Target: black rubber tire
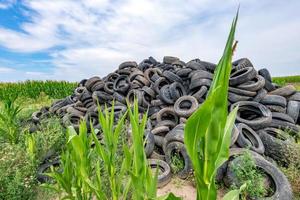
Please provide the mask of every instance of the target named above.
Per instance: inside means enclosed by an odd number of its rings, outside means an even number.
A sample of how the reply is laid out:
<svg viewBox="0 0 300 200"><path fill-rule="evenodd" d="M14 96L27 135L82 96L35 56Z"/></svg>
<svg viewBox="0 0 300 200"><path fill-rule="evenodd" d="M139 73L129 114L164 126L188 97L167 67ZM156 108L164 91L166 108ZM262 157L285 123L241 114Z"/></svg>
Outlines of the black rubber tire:
<svg viewBox="0 0 300 200"><path fill-rule="evenodd" d="M159 96L158 96L164 103L169 104L174 104L175 100L171 95L170 90L170 85L165 85L160 89L159 94Z"/></svg>
<svg viewBox="0 0 300 200"><path fill-rule="evenodd" d="M250 148L250 150L254 151L260 154L263 154L265 150L265 148L259 136L255 131L245 124L241 123L237 124L237 126L239 133L239 137L238 135L237 143L240 147L245 148Z"/></svg>
<svg viewBox="0 0 300 200"><path fill-rule="evenodd" d="M157 187L160 188L168 184L171 180L171 178L172 176L170 167L165 161L157 159L148 159L148 163L151 168L154 169L159 168L158 172ZM154 171L153 175L157 172L155 171Z"/></svg>
<svg viewBox="0 0 300 200"><path fill-rule="evenodd" d="M114 92L113 85L115 84L112 82L106 82L104 86L104 91L107 93L112 95Z"/></svg>
<svg viewBox="0 0 300 200"><path fill-rule="evenodd" d="M267 108L270 109L271 112L277 112L286 113L286 107L284 107L276 105L266 105Z"/></svg>
<svg viewBox="0 0 300 200"><path fill-rule="evenodd" d="M207 79L197 79L192 82L191 83L189 87L190 90L193 90L199 88L203 86L210 87L212 82L211 80Z"/></svg>
<svg viewBox="0 0 300 200"><path fill-rule="evenodd" d="M274 85L272 84L273 83L267 80L265 80L265 84L264 88L269 92L270 92L276 89Z"/></svg>
<svg viewBox="0 0 300 200"><path fill-rule="evenodd" d="M172 167L172 156L174 151L179 153L182 157L184 161L184 168L177 173L177 176L182 179L185 179L191 174L192 170L192 164L190 159L186 151L185 146L183 143L179 142L171 142L166 146L166 150L165 154L166 158L166 162Z"/></svg>
<svg viewBox="0 0 300 200"><path fill-rule="evenodd" d="M175 127L169 132L167 134L164 138L163 142L163 146L162 147L164 152L166 152L166 148L168 144L175 141L178 142L184 143L184 124L179 124Z"/></svg>
<svg viewBox="0 0 300 200"><path fill-rule="evenodd" d="M159 126L167 126L171 129L173 129L177 124L177 123L171 120L163 120L158 122L157 122L156 126L158 127Z"/></svg>
<svg viewBox="0 0 300 200"><path fill-rule="evenodd" d="M281 87L277 89L270 92L269 94L272 95L279 95L285 97L286 97L290 96L296 93L297 92L296 88L292 85L286 85L288 86Z"/></svg>
<svg viewBox="0 0 300 200"><path fill-rule="evenodd" d="M121 63L118 68L120 69L131 68L137 68L138 64L134 61L128 61Z"/></svg>
<svg viewBox="0 0 300 200"><path fill-rule="evenodd" d="M275 119L284 121L289 122L295 124L295 122L293 118L292 118L288 115L284 113L278 112L272 112L272 119Z"/></svg>
<svg viewBox="0 0 300 200"><path fill-rule="evenodd" d="M261 157L252 156L254 157L253 158L257 167L261 171L268 177L272 180L268 181L274 184L270 184L273 185L275 190L271 196L260 198L257 199L262 200L291 200L293 199L293 195L291 187L289 182L285 175L274 165L268 161ZM234 174L233 170L229 170L231 169L231 164L229 164L227 170L226 177L227 175L229 181L228 185L232 185L236 179L234 176ZM238 161L236 157L234 160Z"/></svg>
<svg viewBox="0 0 300 200"><path fill-rule="evenodd" d="M233 86L241 84L251 80L256 77L257 73L253 67L245 67L247 68L240 69L231 74L229 82L230 85Z"/></svg>
<svg viewBox="0 0 300 200"><path fill-rule="evenodd" d="M120 75L114 82L113 86L113 90L122 94L126 94L128 90L130 87L129 83L128 76L124 75Z"/></svg>
<svg viewBox="0 0 300 200"><path fill-rule="evenodd" d="M255 92L243 89L236 88L232 87L229 87L229 92L239 95L244 96L252 97L256 96L257 93Z"/></svg>
<svg viewBox="0 0 300 200"><path fill-rule="evenodd" d="M170 120L176 122L174 123L178 123L179 119L175 112L173 107L166 107L162 109L157 113L157 122L163 121L164 120ZM167 115L167 118L165 119L164 116Z"/></svg>
<svg viewBox="0 0 300 200"><path fill-rule="evenodd" d="M247 101L240 101L242 102L238 102L231 105L231 110L232 110L237 106L239 106L237 115L236 120L237 122L244 123L251 127L252 129L256 130L261 129L266 127L271 123L272 119L272 114L270 110L268 108L261 104L257 102Z"/></svg>
<svg viewBox="0 0 300 200"><path fill-rule="evenodd" d="M91 89L94 85L95 84L99 82L102 82L101 78L97 76L95 76L90 78L86 81L85 86L89 91L93 91Z"/></svg>
<svg viewBox="0 0 300 200"><path fill-rule="evenodd" d="M174 105L174 110L177 115L181 117L186 117L186 118L192 115L197 109L199 105L197 99L195 97L191 96L183 96L179 98L178 98ZM190 103L190 107L182 107L182 103L184 102L188 102Z"/></svg>
<svg viewBox="0 0 300 200"><path fill-rule="evenodd" d="M170 71L165 71L164 70L163 75L169 82L177 82L181 83L183 82L181 78L177 75L174 73Z"/></svg>
<svg viewBox="0 0 300 200"><path fill-rule="evenodd" d="M145 130L145 135L144 133L145 137L144 139L145 141L144 150L147 158L149 158L153 152L155 143L154 136L150 130Z"/></svg>
<svg viewBox="0 0 300 200"><path fill-rule="evenodd" d="M296 93L292 95L289 97L288 96L288 100L293 101L300 101L300 92L296 92Z"/></svg>
<svg viewBox="0 0 300 200"><path fill-rule="evenodd" d="M277 128L287 131L292 133L290 134L298 134L300 131L300 130L299 126L296 125L292 123L285 121L276 119L272 119L271 124L270 123L269 127Z"/></svg>
<svg viewBox="0 0 300 200"><path fill-rule="evenodd" d="M159 77L154 83L152 88L153 88L154 91L159 94L162 87L166 85L169 85L169 82L163 77Z"/></svg>
<svg viewBox="0 0 300 200"><path fill-rule="evenodd" d="M234 123L234 126L232 130L231 136L231 140L230 147L234 145L235 144L237 140L239 135L239 131L236 125Z"/></svg>
<svg viewBox="0 0 300 200"><path fill-rule="evenodd" d="M47 183L51 182L51 178L43 173L52 166L59 166L60 164L60 160L57 158L50 162L47 162L39 166L37 170L37 180L41 183Z"/></svg>
<svg viewBox="0 0 300 200"><path fill-rule="evenodd" d="M254 100L252 101L259 102L266 96L268 92L264 89L263 88L261 89L257 92L257 95L252 99Z"/></svg>
<svg viewBox="0 0 300 200"><path fill-rule="evenodd" d="M205 66L202 64L193 60L191 62L190 60L187 64L187 68L189 68L193 70L202 70L207 71Z"/></svg>
<svg viewBox="0 0 300 200"><path fill-rule="evenodd" d="M272 80L271 76L269 72L266 68L262 68L264 69L260 69L258 72L258 74L265 78L267 81L272 82Z"/></svg>
<svg viewBox="0 0 300 200"><path fill-rule="evenodd" d="M165 137L157 135L154 135L155 146L156 144L157 146L162 148L163 147L164 139Z"/></svg>
<svg viewBox="0 0 300 200"><path fill-rule="evenodd" d="M241 95L236 94L231 92L229 92L228 95L228 100L233 103L239 102L242 101L248 101L252 100L252 97Z"/></svg>
<svg viewBox="0 0 300 200"><path fill-rule="evenodd" d="M258 75L255 78L250 81L244 83L237 86L237 88L244 90L255 92L263 88L265 84L265 80L262 76Z"/></svg>
<svg viewBox="0 0 300 200"><path fill-rule="evenodd" d="M299 117L300 109L300 103L299 101L295 101L291 100L288 102L287 109L287 113L294 121L295 122L297 123Z"/></svg>
<svg viewBox="0 0 300 200"><path fill-rule="evenodd" d="M167 126L156 126L155 128L151 130L152 134L161 136L165 136L170 130L171 129Z"/></svg>
<svg viewBox="0 0 300 200"><path fill-rule="evenodd" d="M176 82L172 83L169 87L169 91L172 99L175 99L173 100L180 98L182 96L186 95L186 91L182 84L179 83L179 82Z"/></svg>
<svg viewBox="0 0 300 200"><path fill-rule="evenodd" d="M277 95L269 95L269 94L265 96L261 101L262 104L269 105L277 105L282 107L286 107L287 103L286 99L284 97Z"/></svg>
<svg viewBox="0 0 300 200"><path fill-rule="evenodd" d="M190 91L188 95L191 95L195 97L198 101L198 102L201 101L202 97L204 97L204 96L208 90L209 89L205 86L201 86L199 90Z"/></svg>
<svg viewBox="0 0 300 200"><path fill-rule="evenodd" d="M195 70L197 71L192 71L189 75L189 76L192 82L193 81L200 79L208 79L212 80L213 78L213 74L205 70Z"/></svg>
<svg viewBox="0 0 300 200"><path fill-rule="evenodd" d="M232 65L235 67L233 68L238 70L241 69L248 67L253 67L253 65L248 58L242 58L240 59L239 59L233 62Z"/></svg>
<svg viewBox="0 0 300 200"><path fill-rule="evenodd" d="M163 63L167 64L171 64L176 61L179 61L179 58L171 56L164 56L163 59Z"/></svg>
<svg viewBox="0 0 300 200"><path fill-rule="evenodd" d="M297 155L297 145L294 142L293 138L288 135L288 134L281 130L273 128L267 128L269 129L264 129L259 131L258 133L265 147L265 155L270 157L279 163L285 166L288 166L291 162L295 162L296 157L298 156L298 160L299 159L299 155ZM300 153L299 146L298 148L298 153Z"/></svg>

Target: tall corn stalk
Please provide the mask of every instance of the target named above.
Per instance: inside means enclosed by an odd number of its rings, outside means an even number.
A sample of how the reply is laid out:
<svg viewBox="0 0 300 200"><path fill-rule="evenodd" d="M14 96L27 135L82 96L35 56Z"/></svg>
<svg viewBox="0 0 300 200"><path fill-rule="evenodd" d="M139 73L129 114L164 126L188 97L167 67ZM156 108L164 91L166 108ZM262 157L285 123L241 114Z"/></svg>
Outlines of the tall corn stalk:
<svg viewBox="0 0 300 200"><path fill-rule="evenodd" d="M190 156L194 169L197 188L197 200L215 200L217 196L217 190L215 184L215 177L217 169L229 158L229 149L231 134L236 115L237 108L230 113L228 117L228 103L227 103L229 79L231 70L232 55L234 50L233 45L235 30L238 17L238 12L232 23L231 29L223 55L218 64L215 72L213 81L206 100L201 106L186 122L184 142L189 156Z"/></svg>

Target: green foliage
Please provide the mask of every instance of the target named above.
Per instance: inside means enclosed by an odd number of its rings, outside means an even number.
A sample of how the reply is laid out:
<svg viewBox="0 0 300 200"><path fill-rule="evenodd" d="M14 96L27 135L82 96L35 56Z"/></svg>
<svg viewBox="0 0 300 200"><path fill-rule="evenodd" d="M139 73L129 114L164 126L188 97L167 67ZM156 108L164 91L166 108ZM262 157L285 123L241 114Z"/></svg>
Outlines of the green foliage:
<svg viewBox="0 0 300 200"><path fill-rule="evenodd" d="M273 82L278 84L281 85L285 85L287 83L299 83L300 81L300 77L298 74L297 76L293 76L277 77L273 77L272 80Z"/></svg>
<svg viewBox="0 0 300 200"><path fill-rule="evenodd" d="M121 172L118 172L117 158L116 154L117 154L119 138L122 130L124 126L124 121L126 117L126 113L119 119L116 126L114 120L115 117L114 112L114 105L112 105L111 113L105 106L104 113L100 110L100 106L98 106L99 117L99 121L101 128L101 132L103 135L103 145L100 144L96 135L97 132L92 127L92 134L93 140L95 144L97 154L101 160L103 165L104 169L108 175L110 185L109 190L110 188L111 198L113 200L117 200L121 198L126 200L127 193L122 192L122 184L124 176L124 172L126 168L122 168ZM102 182L100 174L100 169L96 170L97 176L97 186L95 187L95 191L98 198L99 199L107 198L104 191L103 192ZM127 162L126 158L123 163Z"/></svg>
<svg viewBox="0 0 300 200"><path fill-rule="evenodd" d="M292 189L294 194L294 198L296 199L300 199L300 166L293 164L291 164L287 167L281 167L280 169L287 177L292 187ZM299 160L298 161L299 163Z"/></svg>
<svg viewBox="0 0 300 200"><path fill-rule="evenodd" d="M178 173L178 172L184 168L184 159L180 156L178 152L176 152L172 155L171 160L171 168L174 174Z"/></svg>
<svg viewBox="0 0 300 200"><path fill-rule="evenodd" d="M0 199L11 200L21 200L34 199L35 195L35 166L32 166L31 162L28 158L25 151L18 145L11 145L7 143L0 143Z"/></svg>
<svg viewBox="0 0 300 200"><path fill-rule="evenodd" d="M49 96L51 98L57 99L59 98L63 98L71 94L73 90L74 90L77 84L75 83L68 82L64 81L24 81L26 82L10 83L0 83L0 101L2 101L8 99L12 97L25 97L34 99L39 96L42 92Z"/></svg>
<svg viewBox="0 0 300 200"><path fill-rule="evenodd" d="M205 102L201 106L186 122L184 142L189 156L190 156L194 169L197 188L197 200L214 200L217 196L217 192L215 184L215 176L217 169L229 158L229 149L231 133L235 119L237 108L230 113L228 117L227 104L228 88L229 78L231 70L231 66L233 47L234 34L238 16L237 15L233 21L227 43L222 57L217 66L212 84Z"/></svg>
<svg viewBox="0 0 300 200"><path fill-rule="evenodd" d="M247 183L245 188L243 192L243 195L245 199L248 197L253 197L257 198L260 197L264 197L268 192L268 191L265 186L264 181L264 177L262 173L256 168L255 160L254 160L249 152L247 152L235 159L240 159L234 164L236 165L231 165L232 168L235 175L237 179L237 182L241 184L243 183ZM232 187L235 189L241 185L236 185Z"/></svg>
<svg viewBox="0 0 300 200"><path fill-rule="evenodd" d="M223 200L239 200L239 198L240 194L244 191L247 185L245 184L247 183L243 184L239 189L236 189L232 190L226 194L223 198Z"/></svg>
<svg viewBox="0 0 300 200"><path fill-rule="evenodd" d="M18 105L17 107L15 103L16 98L9 98L4 101L4 105L0 108L0 139L10 142L11 144L15 144L18 143L20 133L18 121L18 114L20 113L21 109Z"/></svg>
<svg viewBox="0 0 300 200"><path fill-rule="evenodd" d="M151 169L148 165L148 163L144 149L144 140L143 140L145 128L147 120L147 113L143 114L141 121L140 118L137 100L135 98L134 104L132 109L128 103L129 110L128 112L132 131L132 140L133 144L130 150L125 148L125 156L126 160L133 162L131 165L128 161L126 168L128 168L131 179L128 185L132 184L133 188L132 193L132 198L136 200L152 199L156 199L157 185L157 174L154 176Z"/></svg>
<svg viewBox="0 0 300 200"><path fill-rule="evenodd" d="M33 134L26 134L25 137L26 151L32 163L35 163L36 161L37 148L35 135Z"/></svg>

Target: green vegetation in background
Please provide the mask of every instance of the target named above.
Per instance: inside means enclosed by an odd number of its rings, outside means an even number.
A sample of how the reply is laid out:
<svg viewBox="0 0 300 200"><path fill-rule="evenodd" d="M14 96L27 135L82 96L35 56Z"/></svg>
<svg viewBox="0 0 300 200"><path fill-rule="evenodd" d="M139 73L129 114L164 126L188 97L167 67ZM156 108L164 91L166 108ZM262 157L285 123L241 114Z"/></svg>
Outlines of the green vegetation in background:
<svg viewBox="0 0 300 200"><path fill-rule="evenodd" d="M297 76L290 76L278 77L274 77L273 76L272 81L278 84L283 85L287 83L300 83L300 75L295 75Z"/></svg>
<svg viewBox="0 0 300 200"><path fill-rule="evenodd" d="M46 94L48 96L53 99L65 98L67 96L71 94L76 87L77 83L68 82L64 81L24 81L26 82L10 83L0 83L0 101L2 101L11 97L25 97L34 99L36 98L42 93Z"/></svg>
<svg viewBox="0 0 300 200"><path fill-rule="evenodd" d="M276 77L272 78L272 81L277 84L281 86L288 85L286 84L291 84L295 86L298 91L300 91L300 77L299 75L297 76L290 76L280 77Z"/></svg>

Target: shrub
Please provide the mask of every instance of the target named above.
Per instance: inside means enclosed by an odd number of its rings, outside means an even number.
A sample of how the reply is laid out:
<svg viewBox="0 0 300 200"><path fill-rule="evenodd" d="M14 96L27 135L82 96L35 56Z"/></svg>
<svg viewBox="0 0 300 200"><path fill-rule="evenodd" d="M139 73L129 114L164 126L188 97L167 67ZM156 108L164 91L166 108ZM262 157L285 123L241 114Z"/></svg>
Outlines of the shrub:
<svg viewBox="0 0 300 200"><path fill-rule="evenodd" d="M30 160L27 156L25 151L21 147L17 145L11 145L3 142L0 146L0 199L15 200L21 200L34 199L35 195L35 166L33 166Z"/></svg>

